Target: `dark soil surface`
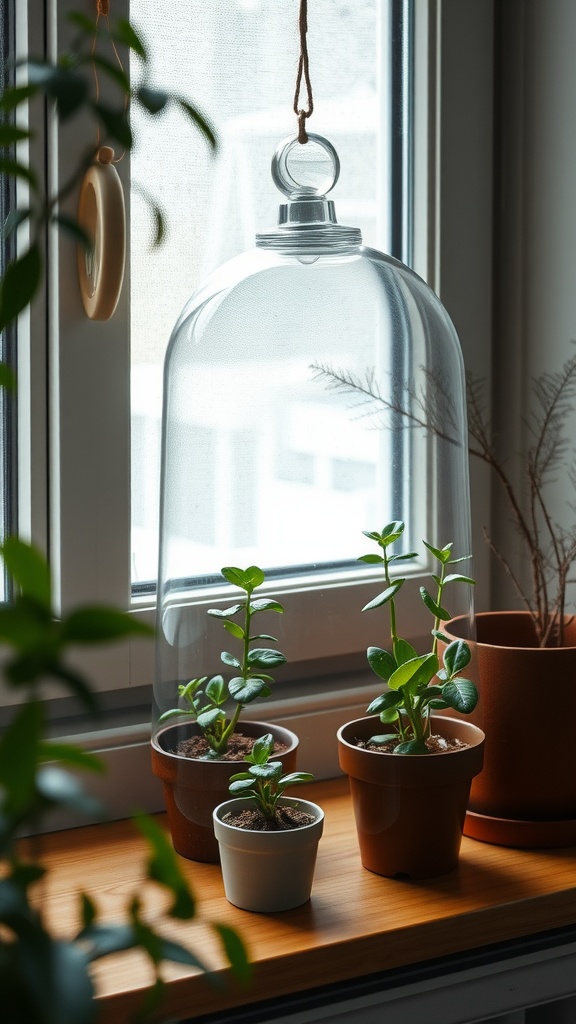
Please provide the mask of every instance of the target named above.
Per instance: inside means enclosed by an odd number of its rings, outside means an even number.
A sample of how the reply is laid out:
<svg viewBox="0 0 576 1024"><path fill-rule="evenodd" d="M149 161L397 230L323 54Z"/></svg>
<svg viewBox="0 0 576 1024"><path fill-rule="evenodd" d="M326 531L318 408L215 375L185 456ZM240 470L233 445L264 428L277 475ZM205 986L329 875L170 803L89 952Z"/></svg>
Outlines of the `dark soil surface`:
<svg viewBox="0 0 576 1024"><path fill-rule="evenodd" d="M314 823L314 816L294 807L283 806L277 808L275 821L269 821L258 809L247 808L236 814L229 812L222 819L225 823L245 830L264 831L281 831L299 828Z"/></svg>
<svg viewBox="0 0 576 1024"><path fill-rule="evenodd" d="M470 745L458 739L448 739L436 734L429 737L426 741L426 745L430 753L443 753L465 748ZM361 748L378 752L383 752L392 753L400 741L391 741L385 744L374 744L366 741L358 740L356 745Z"/></svg>
<svg viewBox="0 0 576 1024"><path fill-rule="evenodd" d="M230 761L242 761L251 750L258 737L246 736L241 733L234 733L228 743L228 751L213 760ZM193 759L200 759L205 758L209 755L211 748L203 736L192 736L179 742L174 752L179 755ZM285 753L288 748L285 744L275 743L273 754L277 755Z"/></svg>

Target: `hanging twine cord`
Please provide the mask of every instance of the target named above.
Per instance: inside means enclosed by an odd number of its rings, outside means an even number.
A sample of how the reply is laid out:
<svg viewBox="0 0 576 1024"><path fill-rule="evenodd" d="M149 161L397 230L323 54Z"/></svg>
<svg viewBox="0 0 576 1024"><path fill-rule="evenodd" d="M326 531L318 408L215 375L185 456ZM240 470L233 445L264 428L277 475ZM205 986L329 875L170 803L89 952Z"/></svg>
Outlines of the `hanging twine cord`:
<svg viewBox="0 0 576 1024"><path fill-rule="evenodd" d="M96 0L96 18L94 34L91 51L92 63L92 68L95 85L95 100L97 104L100 97L100 85L98 72L95 57L97 42L99 20L102 16L106 21L109 36L112 49L122 73L125 69L112 36L109 14L110 12L110 0ZM100 148L101 135L99 123L97 126L97 149ZM126 151L125 149L119 157L110 161L113 163L119 163L125 156ZM128 97L125 97L124 109L127 110L128 102Z"/></svg>
<svg viewBox="0 0 576 1024"><path fill-rule="evenodd" d="M298 120L298 141L305 145L308 141L305 122L313 114L313 97L309 71L309 62L307 46L307 0L300 0L299 21L300 53L294 98L293 108ZM300 95L303 78L306 87L307 99L306 107L300 107Z"/></svg>

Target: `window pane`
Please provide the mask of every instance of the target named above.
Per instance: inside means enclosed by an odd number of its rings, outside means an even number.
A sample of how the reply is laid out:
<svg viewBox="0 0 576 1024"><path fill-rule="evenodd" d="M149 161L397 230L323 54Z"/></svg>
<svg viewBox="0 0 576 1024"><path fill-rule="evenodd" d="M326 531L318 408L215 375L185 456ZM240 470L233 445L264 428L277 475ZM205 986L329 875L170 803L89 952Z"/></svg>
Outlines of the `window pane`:
<svg viewBox="0 0 576 1024"><path fill-rule="evenodd" d="M270 161L277 143L296 130L292 103L299 46L297 31L298 4L269 4L261 0L222 0L217 4L168 0L153 7L141 0L131 0L131 18L153 43L154 77L158 84L184 93L203 109L216 126L221 145L215 162L200 139L175 113L155 123L147 120L136 128L147 141L133 153L131 276L133 525L132 530L132 580L137 585L155 578L157 569L158 473L163 358L170 331L187 299L206 273L228 258L253 246L255 233L276 225L280 197L270 177ZM339 153L342 171L333 194L340 223L361 227L365 244L390 251L387 196L389 178L388 97L383 20L388 4L367 0L336 4L331 0L317 0L310 5L308 43L315 108L308 128L330 138ZM369 505L377 475L378 438L364 435L354 453L339 450L338 442L310 444L316 410L309 408L298 422L279 421L269 459L272 474L293 500L317 501L318 520L323 520L323 502L328 500L335 516L355 498ZM219 427L208 414L202 423L195 414L193 426L196 449L202 431L202 464L207 487L211 487L223 441ZM164 203L169 229L167 242L159 252L149 250L148 212L137 191L138 182L151 189ZM259 544L254 522L243 521L237 545L245 549ZM196 524L199 545L214 544L215 521ZM240 431L235 432L231 466L252 449ZM281 551L271 564L282 564ZM235 375L232 361L225 372ZM322 436L330 438L329 423Z"/></svg>

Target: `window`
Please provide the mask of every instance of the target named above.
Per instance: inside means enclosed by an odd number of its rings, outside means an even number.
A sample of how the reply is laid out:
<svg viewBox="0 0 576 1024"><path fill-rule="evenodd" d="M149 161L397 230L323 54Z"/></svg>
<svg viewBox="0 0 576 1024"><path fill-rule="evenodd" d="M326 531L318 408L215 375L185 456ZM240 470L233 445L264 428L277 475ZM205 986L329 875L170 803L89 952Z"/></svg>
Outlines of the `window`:
<svg viewBox="0 0 576 1024"><path fill-rule="evenodd" d="M66 608L87 600L114 603L154 621L156 475L161 389L160 363L168 334L185 300L203 273L234 251L253 244L254 230L275 223L278 198L268 184L269 160L276 141L294 130L291 106L297 50L296 1L281 6L264 0L227 0L221 4L167 3L167 15L137 0L113 0L111 17L131 15L140 24L157 58L153 78L159 85L173 82L211 114L222 136L221 161L213 165L201 139L181 123L163 122L159 139L148 138L149 124L139 125L143 143L118 165L131 211L131 250L125 286L115 316L108 322L91 322L83 314L77 289L74 246L63 235L49 240L47 284L19 335L20 516L22 527L50 552L58 601ZM476 52L480 26L483 52L491 54L491 16L475 2L443 5L443 19L423 0L364 0L352 3L317 0L309 5L309 42L316 109L310 128L334 138L344 170L335 194L339 220L362 227L367 242L410 258L452 309L464 345L478 353L489 326L489 285L484 277L469 312L457 282L473 280L470 263L489 258L489 196L476 186L491 155L479 150L478 125L490 125L490 105L480 71L469 77L459 61L461 52ZM313 587L290 586L301 619L317 622L316 636L303 639L298 658L304 683L292 687L322 710L327 733L335 700L330 672L341 673L338 700L347 683L343 674L364 663L363 649L373 638L358 625L358 578L345 572L333 598L342 603L337 615L348 626L336 636L323 627ZM137 642L86 656L83 664L115 713L136 704L141 723L148 714L153 665L151 644ZM33 0L17 5L20 52L41 53L46 40L51 55L67 45L72 34L64 14L78 5L74 0L45 0L45 25ZM33 159L51 175L60 174L94 138L89 124L44 125L42 110L30 109L35 132ZM318 454L288 423L279 423L273 465L283 488L306 489L318 473ZM373 486L374 461L358 457L342 462L338 452L327 452L323 471L333 493L342 504ZM170 228L167 244L157 253L150 252L145 207L130 186L131 177L165 200ZM483 227L475 251L458 243L469 227L464 217L450 217L451 203L438 186L452 175L474 200L469 207ZM203 423L206 486L214 487L212 452L218 443L209 423ZM325 696L313 696L309 676L326 673ZM238 52L246 50L248 64L235 81ZM468 103L441 118L439 103L451 110L457 96ZM401 60L389 63L401 37L406 41ZM212 543L215 525L203 522L204 540ZM250 541L251 523L244 523L244 540ZM413 109L414 134L405 131ZM386 202L393 181L395 202ZM447 88L449 72L458 86ZM241 431L233 442L242 449ZM75 212L74 195L66 208Z"/></svg>

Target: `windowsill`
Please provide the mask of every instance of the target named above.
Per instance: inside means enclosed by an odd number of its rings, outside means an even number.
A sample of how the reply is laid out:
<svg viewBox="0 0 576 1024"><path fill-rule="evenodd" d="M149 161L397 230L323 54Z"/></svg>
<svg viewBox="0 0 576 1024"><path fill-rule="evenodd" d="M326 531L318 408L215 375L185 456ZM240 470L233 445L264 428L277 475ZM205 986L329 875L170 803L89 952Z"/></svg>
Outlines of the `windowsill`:
<svg viewBox="0 0 576 1024"><path fill-rule="evenodd" d="M324 806L326 817L311 901L299 909L274 915L249 914L229 905L224 897L219 867L181 861L193 884L203 918L235 925L247 942L255 969L254 981L248 988L232 983L220 991L210 986L202 976L183 968L168 966L164 974L169 983L162 1015L172 1018L194 1018L210 1012L363 976L569 925L576 919L576 849L528 851L512 850L464 839L459 869L443 878L417 882L403 882L381 878L362 868L358 854L353 814L345 778L306 786L307 795ZM88 891L105 919L118 918L131 897L142 885L144 843L127 820L51 834L42 839L41 856L51 872L43 885L42 904L51 927L63 936L73 933L78 923L78 891ZM152 975L143 956L129 952L104 959L95 966L94 976L102 1009L100 1020L110 1024L124 1024L140 1003ZM215 971L225 973L223 956L211 932L201 924L170 924L168 933L194 949ZM151 916L157 916L165 902L162 892L151 887L147 902Z"/></svg>

